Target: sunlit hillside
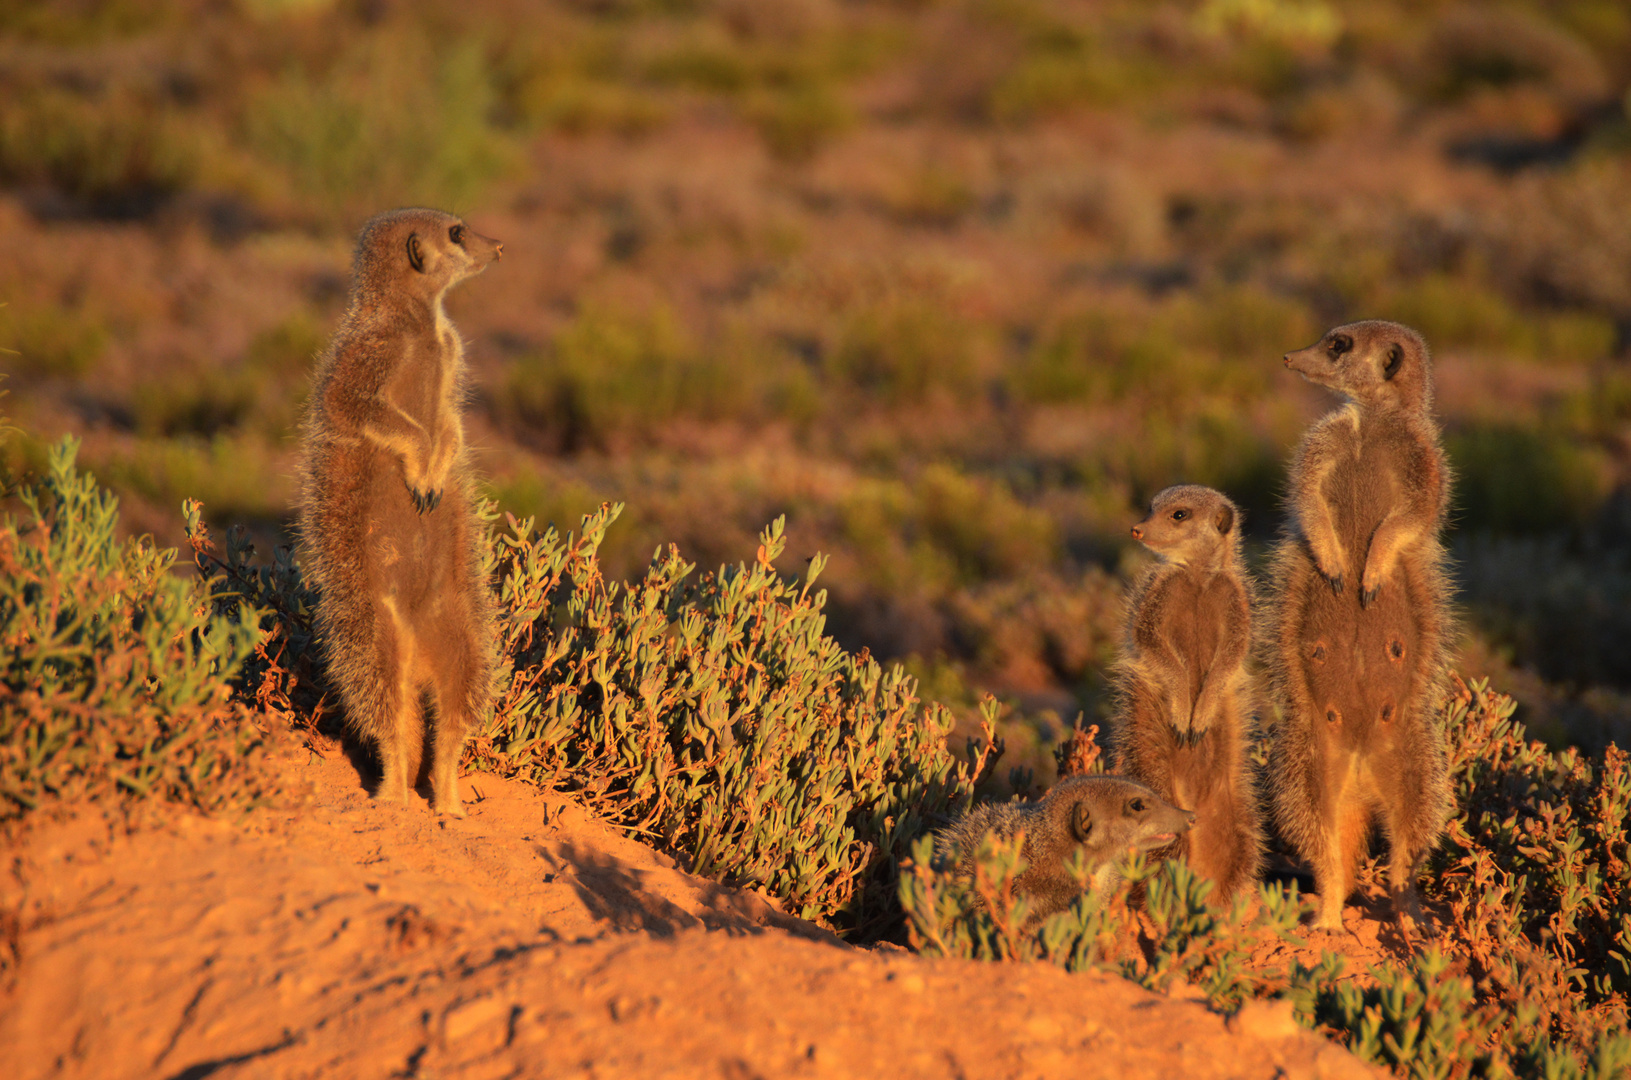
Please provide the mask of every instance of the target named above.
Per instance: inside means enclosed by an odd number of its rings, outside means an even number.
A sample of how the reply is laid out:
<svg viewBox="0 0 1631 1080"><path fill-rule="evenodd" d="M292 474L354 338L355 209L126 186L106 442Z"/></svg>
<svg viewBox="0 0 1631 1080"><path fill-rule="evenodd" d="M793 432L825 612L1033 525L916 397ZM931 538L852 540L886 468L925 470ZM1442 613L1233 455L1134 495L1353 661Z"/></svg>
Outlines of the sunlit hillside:
<svg viewBox="0 0 1631 1080"><path fill-rule="evenodd" d="M330 0L13 1L0 9L0 331L15 468L42 466L45 444L66 432L84 436L83 462L123 496L124 528L179 543L183 497L201 498L211 523L246 522L264 550L288 536L296 423L308 369L344 302L351 236L370 213L402 203L447 206L506 243L504 262L451 300L474 365L472 432L501 509L570 527L605 499L628 504L600 550L609 573L633 576L666 541L705 566L743 555L767 521L787 515L786 571L825 551L830 627L846 645L904 661L970 723L978 691L1010 702L1007 761L1049 777L1052 745L1077 713L1102 718L1126 575L1143 559L1126 533L1155 489L1180 480L1219 485L1244 505L1255 549L1275 534L1285 455L1329 399L1281 369L1280 355L1350 317L1395 317L1423 330L1436 353L1439 407L1457 477L1452 541L1468 624L1462 667L1516 694L1532 727L1553 743L1597 747L1631 728L1631 123L1631 10L1611 0L1485 4L1222 0L1176 3L996 0L580 0L569 2Z"/></svg>

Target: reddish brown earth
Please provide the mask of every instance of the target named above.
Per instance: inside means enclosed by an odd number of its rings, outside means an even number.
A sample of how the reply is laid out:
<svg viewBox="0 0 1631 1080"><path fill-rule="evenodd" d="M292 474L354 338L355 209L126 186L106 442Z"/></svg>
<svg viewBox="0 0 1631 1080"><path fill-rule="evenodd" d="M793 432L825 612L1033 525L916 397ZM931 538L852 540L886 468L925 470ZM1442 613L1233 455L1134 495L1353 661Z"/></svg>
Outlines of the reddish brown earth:
<svg viewBox="0 0 1631 1080"><path fill-rule="evenodd" d="M439 819L425 807L374 804L345 757L290 762L300 797L234 825L174 811L130 831L89 808L32 830L7 854L0 909L19 918L0 1008L0 1070L6 1077L508 1077L512 1076L841 1077L1042 1077L1093 1076L1355 1078L1380 1074L1291 1020L1288 1005L1255 1004L1228 1021L1194 998L1159 996L1106 973L1069 974L1044 965L999 965L924 959L899 949L858 950L761 898L685 874L670 860L598 822L566 796L480 776L466 779L468 819Z"/></svg>

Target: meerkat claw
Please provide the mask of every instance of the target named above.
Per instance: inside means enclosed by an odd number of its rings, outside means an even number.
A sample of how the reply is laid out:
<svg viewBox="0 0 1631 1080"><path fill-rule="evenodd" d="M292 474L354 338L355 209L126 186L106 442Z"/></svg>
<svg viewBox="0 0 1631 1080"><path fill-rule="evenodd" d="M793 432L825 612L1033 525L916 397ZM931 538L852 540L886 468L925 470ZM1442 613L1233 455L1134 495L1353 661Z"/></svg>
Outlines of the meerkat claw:
<svg viewBox="0 0 1631 1080"><path fill-rule="evenodd" d="M434 511L439 504L442 494L440 490L422 492L416 489L410 488L411 498L417 512L422 515Z"/></svg>
<svg viewBox="0 0 1631 1080"><path fill-rule="evenodd" d="M1360 600L1362 608L1368 608L1369 605L1376 600L1380 592L1381 586L1378 585L1369 589L1361 589Z"/></svg>
<svg viewBox="0 0 1631 1080"><path fill-rule="evenodd" d="M1338 574L1332 577L1326 579L1334 595L1341 596L1344 586L1344 575Z"/></svg>

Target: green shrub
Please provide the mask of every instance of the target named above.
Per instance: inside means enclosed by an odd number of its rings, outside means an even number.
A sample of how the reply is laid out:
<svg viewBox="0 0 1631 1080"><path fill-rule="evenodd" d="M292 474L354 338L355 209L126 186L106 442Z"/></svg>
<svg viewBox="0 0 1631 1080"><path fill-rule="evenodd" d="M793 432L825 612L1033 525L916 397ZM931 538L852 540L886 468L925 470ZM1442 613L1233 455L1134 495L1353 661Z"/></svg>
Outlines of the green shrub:
<svg viewBox="0 0 1631 1080"><path fill-rule="evenodd" d="M1097 967L1115 971L1149 988L1164 991L1179 979L1200 985L1215 1004L1228 1008L1284 985L1290 969L1259 969L1250 963L1252 948L1269 939L1298 943L1294 928L1310 906L1291 893L1264 886L1255 898L1239 897L1225 910L1208 903L1212 885L1196 875L1180 860L1152 866L1142 854L1125 860L1121 868L1129 883L1143 885L1151 949L1132 948L1126 940L1137 923L1126 902L1127 888L1099 906L1087 895L1027 933L1023 928L1028 900L1013 893L1012 883L1025 868L1020 841L982 840L972 881L964 884L950 867L938 862L930 836L915 842L898 890L912 946L926 955L991 960L1047 961L1072 971ZM1088 868L1077 866L1085 882Z"/></svg>
<svg viewBox="0 0 1631 1080"><path fill-rule="evenodd" d="M1231 386L1230 374L1238 368L1247 377L1231 384L1256 391L1264 386L1285 350L1313 340L1320 331L1306 303L1259 288L1239 286L1209 290L1196 297L1192 305L1179 305L1174 312L1182 342L1192 351L1216 355L1223 368L1220 383Z"/></svg>
<svg viewBox="0 0 1631 1080"><path fill-rule="evenodd" d="M668 104L648 89L631 84L625 39L610 28L588 26L571 19L551 18L542 10L530 12L529 33L515 35L505 42L497 63L495 81L501 113L522 130L554 130L574 133L607 130L633 136L661 125L669 116Z"/></svg>
<svg viewBox="0 0 1631 1080"><path fill-rule="evenodd" d="M107 334L99 321L83 314L72 313L62 306L48 304L15 303L0 306L0 356L6 357L0 363L20 374L36 376L74 377L83 374L101 358L107 343Z"/></svg>
<svg viewBox="0 0 1631 1080"><path fill-rule="evenodd" d="M1612 687L1623 680L1626 656L1631 653L1631 559L1605 551L1584 557L1567 535L1553 532L1529 536L1505 537L1484 533L1456 538L1454 553L1462 597L1470 619L1496 646L1510 650L1515 664L1534 669L1550 682L1579 687ZM1600 744L1602 738L1580 729L1578 742Z"/></svg>
<svg viewBox="0 0 1631 1080"><path fill-rule="evenodd" d="M291 501L290 478L259 435L219 433L211 438L142 439L97 466L109 484L157 503L175 505L185 498L198 498L209 507L212 520L282 520Z"/></svg>
<svg viewBox="0 0 1631 1080"><path fill-rule="evenodd" d="M67 438L51 452L49 472L39 483L25 483L16 494L24 514L0 518L0 822L15 820L54 798L106 797L167 798L210 810L253 803L268 794L272 785L260 768L267 740L231 703L232 681L260 641L258 613L232 604L225 612L211 613L202 588L171 574L175 551L157 549L149 538L117 541L117 500L73 467L78 443Z"/></svg>
<svg viewBox="0 0 1631 1080"><path fill-rule="evenodd" d="M1586 762L1574 750L1552 755L1511 720L1513 702L1481 683L1453 694L1441 716L1449 741L1458 814L1422 880L1429 907L1447 917L1437 948L1372 967L1365 981L1345 977L1343 959L1327 951L1314 967L1253 959L1275 941L1302 945L1298 922L1308 906L1291 894L1264 885L1256 908L1241 897L1226 911L1209 903L1210 886L1176 861L1152 870L1139 858L1123 867L1131 881L1144 883L1146 898L1141 931L1119 897L1097 908L1085 898L1028 934L1022 932L1024 902L1010 886L1024 865L1018 850L986 841L971 885L935 865L929 839L917 842L898 886L912 945L924 954L997 960L1045 960L1074 971L1091 965L1116 971L1158 990L1179 977L1202 988L1213 1003L1227 1010L1254 996L1281 995L1292 1002L1299 1020L1345 1042L1358 1056L1410 1077L1522 1076L1615 1078L1631 1068L1631 1039L1625 1032L1631 987L1631 867L1628 863L1626 818L1631 814L1631 758L1612 746L1600 761Z"/></svg>
<svg viewBox="0 0 1631 1080"><path fill-rule="evenodd" d="M606 819L684 855L692 872L767 891L794 912L861 939L887 932L900 916L892 901L895 866L928 820L968 801L974 775L945 749L950 714L916 699L914 682L898 668L887 671L865 653L849 654L823 633L825 593L811 588L825 561L817 555L804 582L785 580L770 565L784 551L781 519L764 531L755 561L689 580L694 569L671 547L655 554L643 578L625 585L605 580L597 558L597 546L622 507L601 507L574 536L511 521L491 551L500 597L501 691L492 718L466 745L465 766L548 786L566 786ZM308 594L287 555L271 568L253 569L240 543L211 580L217 597L249 596L278 614L285 642L270 696L285 702L315 698ZM208 551L195 513L188 523L196 550Z"/></svg>
<svg viewBox="0 0 1631 1080"><path fill-rule="evenodd" d="M0 104L0 181L48 185L71 196L118 211L130 200L151 200L188 187L199 174L204 150L198 132L173 108L122 89L95 98L55 87L13 89Z"/></svg>
<svg viewBox="0 0 1631 1080"><path fill-rule="evenodd" d="M949 463L933 463L910 480L864 478L850 485L837 498L834 526L856 559L849 572L881 594L915 592L927 589L942 591L957 585L1040 570L1053 564L1061 548L1057 526L1047 513L1020 500L1002 480L965 474Z"/></svg>
<svg viewBox="0 0 1631 1080"><path fill-rule="evenodd" d="M1509 533L1542 533L1584 524L1594 516L1609 493L1608 479L1600 453L1556 433L1508 425L1479 425L1448 433L1446 443L1449 460L1456 474L1457 523L1463 527Z"/></svg>
<svg viewBox="0 0 1631 1080"><path fill-rule="evenodd" d="M274 440L287 438L293 431L315 356L323 344L322 331L310 317L299 313L254 336L239 364L208 363L200 370L169 371L139 380L130 392L130 407L137 431L144 436L210 436L244 427L253 419L255 430Z"/></svg>
<svg viewBox="0 0 1631 1080"><path fill-rule="evenodd" d="M757 560L686 582L693 569L672 547L656 554L643 580L621 587L603 581L593 553L616 508L588 517L577 540L517 524L500 542L501 597L510 616L502 643L514 666L491 725L471 743L471 764L544 784L570 783L592 807L686 855L694 872L764 889L797 913L865 938L890 924L893 868L926 818L965 800L972 779L943 746L951 719L941 708L919 704L912 681L897 668L887 672L864 653L852 656L823 634L825 594L810 589L824 562L818 555L805 582L783 580L770 565L784 549L780 519L763 533Z"/></svg>
<svg viewBox="0 0 1631 1080"><path fill-rule="evenodd" d="M1073 313L1042 333L1011 374L1010 385L1020 398L1035 403L1076 402L1107 404L1135 397L1157 400L1168 413L1180 411L1178 402L1194 402L1204 408L1210 397L1221 395L1233 400L1263 393L1274 374L1275 361L1291 344L1309 341L1316 332L1311 314L1302 303L1255 288L1231 287L1172 299L1145 309L1100 305Z"/></svg>
<svg viewBox="0 0 1631 1080"><path fill-rule="evenodd" d="M896 295L852 310L827 361L829 375L888 404L914 403L940 394L965 400L978 390L974 328L941 305L919 298Z"/></svg>
<svg viewBox="0 0 1631 1080"><path fill-rule="evenodd" d="M49 0L15 0L0 8L0 32L23 39L62 45L84 45L112 38L126 37L176 23L185 16L184 5L174 0L106 0L93 4L64 4Z"/></svg>
<svg viewBox="0 0 1631 1080"><path fill-rule="evenodd" d="M510 169L517 159L516 149L491 120L496 100L495 79L480 43L467 39L440 53L416 33L380 33L351 46L327 72L315 73L294 66L248 100L242 134L250 150L290 179L292 195L304 205L315 203L336 214L366 214L384 206L410 204L459 207L473 204L488 183Z"/></svg>
<svg viewBox="0 0 1631 1080"><path fill-rule="evenodd" d="M745 418L762 419L772 407L798 404L782 392L793 373L790 358L751 339L730 340L711 348L699 348L669 308L659 305L647 313L632 315L604 307L588 307L557 335L549 352L522 358L512 370L502 411L525 426L542 429L551 442L566 449L605 448L624 438L636 438L679 416L710 420Z"/></svg>
<svg viewBox="0 0 1631 1080"><path fill-rule="evenodd" d="M1460 688L1446 711L1452 770L1460 811L1431 862L1436 886L1453 914L1451 925L1458 942L1484 979L1485 994L1525 1013L1551 1038L1625 1028L1631 997L1631 866L1627 846L1627 819L1631 814L1631 771L1626 753L1611 744L1600 760L1587 760L1575 749L1551 753L1513 720L1514 702L1479 684Z"/></svg>
<svg viewBox="0 0 1631 1080"><path fill-rule="evenodd" d="M1379 316L1407 324L1420 331L1435 351L1462 348L1529 357L1536 353L1537 341L1534 322L1517 313L1501 295L1476 283L1443 274L1431 275L1411 284L1379 307Z"/></svg>

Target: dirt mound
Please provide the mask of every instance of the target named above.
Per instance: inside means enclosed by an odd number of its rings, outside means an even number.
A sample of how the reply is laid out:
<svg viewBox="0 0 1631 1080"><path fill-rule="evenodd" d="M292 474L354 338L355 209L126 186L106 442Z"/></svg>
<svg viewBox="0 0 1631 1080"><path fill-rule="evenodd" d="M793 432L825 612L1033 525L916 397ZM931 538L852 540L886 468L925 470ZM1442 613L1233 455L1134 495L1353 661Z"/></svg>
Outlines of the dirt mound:
<svg viewBox="0 0 1631 1080"><path fill-rule="evenodd" d="M344 757L289 765L306 794L296 807L261 811L237 827L179 812L130 834L91 811L35 830L9 854L0 911L16 913L15 966L0 1005L0 1051L9 1077L401 1076L1038 1077L1124 1073L1193 1077L1359 1077L1379 1074L1291 1021L1288 1006L1252 1005L1228 1023L1196 1000L1158 996L1112 976L1034 967L926 960L900 950L859 950L747 893L688 875L667 858L598 823L568 798L485 777L466 778L470 818L441 820L424 807L373 804Z"/></svg>

